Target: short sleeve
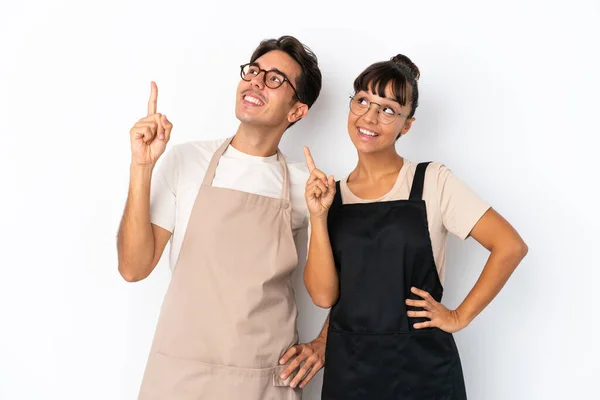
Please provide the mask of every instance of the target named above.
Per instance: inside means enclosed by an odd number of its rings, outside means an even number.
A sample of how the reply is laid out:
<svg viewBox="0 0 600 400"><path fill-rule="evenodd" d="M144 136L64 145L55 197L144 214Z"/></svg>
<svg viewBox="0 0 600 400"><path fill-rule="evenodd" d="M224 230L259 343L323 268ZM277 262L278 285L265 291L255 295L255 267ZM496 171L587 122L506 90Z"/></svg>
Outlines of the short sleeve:
<svg viewBox="0 0 600 400"><path fill-rule="evenodd" d="M463 240L467 238L475 225L483 215L490 207L490 205L473 192L468 186L454 175L451 170L442 164L438 164L437 177L437 196L442 216L443 224L446 230Z"/></svg>
<svg viewBox="0 0 600 400"><path fill-rule="evenodd" d="M160 158L152 177L150 196L150 217L151 223L161 227L171 232L174 231L176 219L176 197L180 163L180 156L176 147L173 147Z"/></svg>
<svg viewBox="0 0 600 400"><path fill-rule="evenodd" d="M294 235L294 240L298 257L298 263L303 265L306 261L308 255L309 241L309 234L308 227L304 226L296 231Z"/></svg>
<svg viewBox="0 0 600 400"><path fill-rule="evenodd" d="M306 229L305 227L307 233L306 234L307 239L306 242L306 257L308 257L308 254L310 246L310 241L311 235L312 229L311 231L312 226L311 225L309 217L307 223Z"/></svg>

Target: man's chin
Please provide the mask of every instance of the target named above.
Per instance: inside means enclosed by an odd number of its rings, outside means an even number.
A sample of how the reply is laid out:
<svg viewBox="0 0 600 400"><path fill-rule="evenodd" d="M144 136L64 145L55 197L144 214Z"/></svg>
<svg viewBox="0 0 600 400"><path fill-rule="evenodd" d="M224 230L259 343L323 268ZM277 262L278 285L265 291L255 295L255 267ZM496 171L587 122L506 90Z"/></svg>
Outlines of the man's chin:
<svg viewBox="0 0 600 400"><path fill-rule="evenodd" d="M251 123L260 121L261 117L255 114L257 113L249 112L247 111L249 110L236 110L236 117L240 122L245 123Z"/></svg>
<svg viewBox="0 0 600 400"><path fill-rule="evenodd" d="M267 121L259 116L251 115L246 114L248 113L236 113L236 118L243 124L251 126L259 126L268 125Z"/></svg>
<svg viewBox="0 0 600 400"><path fill-rule="evenodd" d="M236 110L236 117L242 125L245 125L249 127L271 129L276 128L284 123L282 121L275 121L273 117L270 118L265 115L252 115L252 113L241 112Z"/></svg>

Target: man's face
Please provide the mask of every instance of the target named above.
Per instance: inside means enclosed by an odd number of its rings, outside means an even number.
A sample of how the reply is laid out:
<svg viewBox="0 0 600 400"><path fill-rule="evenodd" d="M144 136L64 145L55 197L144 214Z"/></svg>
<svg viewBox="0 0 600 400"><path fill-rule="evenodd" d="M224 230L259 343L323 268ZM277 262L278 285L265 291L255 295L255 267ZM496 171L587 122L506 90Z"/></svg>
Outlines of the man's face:
<svg viewBox="0 0 600 400"><path fill-rule="evenodd" d="M293 105L297 103L294 91L288 82L283 83L280 87L273 89L266 86L264 82L265 73L261 72L257 75L247 75L245 79L251 79L250 81L240 80L237 91L236 100L236 116L242 123L272 128L281 126L284 130L289 124L288 118L293 112ZM264 70L276 70L282 73L296 86L296 82L301 73L301 66L283 51L275 50L264 54L255 61L255 65Z"/></svg>

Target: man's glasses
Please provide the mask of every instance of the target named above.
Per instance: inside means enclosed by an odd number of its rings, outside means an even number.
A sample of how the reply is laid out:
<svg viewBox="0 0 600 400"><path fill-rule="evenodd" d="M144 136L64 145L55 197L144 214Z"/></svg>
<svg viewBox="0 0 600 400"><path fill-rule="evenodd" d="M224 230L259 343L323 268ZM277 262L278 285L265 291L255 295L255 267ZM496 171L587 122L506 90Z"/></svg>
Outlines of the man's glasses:
<svg viewBox="0 0 600 400"><path fill-rule="evenodd" d="M241 70L240 74L242 79L246 81L251 81L255 77L259 75L264 72L263 79L264 84L268 87L272 89L276 89L282 86L286 81L293 90L296 97L301 101L296 89L289 79L281 72L277 70L270 70L268 71L260 68L255 64L249 63L240 66Z"/></svg>

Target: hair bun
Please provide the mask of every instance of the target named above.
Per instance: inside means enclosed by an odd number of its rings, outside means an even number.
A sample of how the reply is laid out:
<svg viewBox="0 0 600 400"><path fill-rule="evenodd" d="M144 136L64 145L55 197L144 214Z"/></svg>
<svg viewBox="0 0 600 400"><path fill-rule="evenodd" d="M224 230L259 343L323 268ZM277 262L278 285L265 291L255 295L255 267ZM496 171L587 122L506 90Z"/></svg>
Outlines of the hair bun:
<svg viewBox="0 0 600 400"><path fill-rule="evenodd" d="M408 70L416 81L420 78L420 72L417 66L406 56L402 54L398 54L390 59L393 62L402 68Z"/></svg>

